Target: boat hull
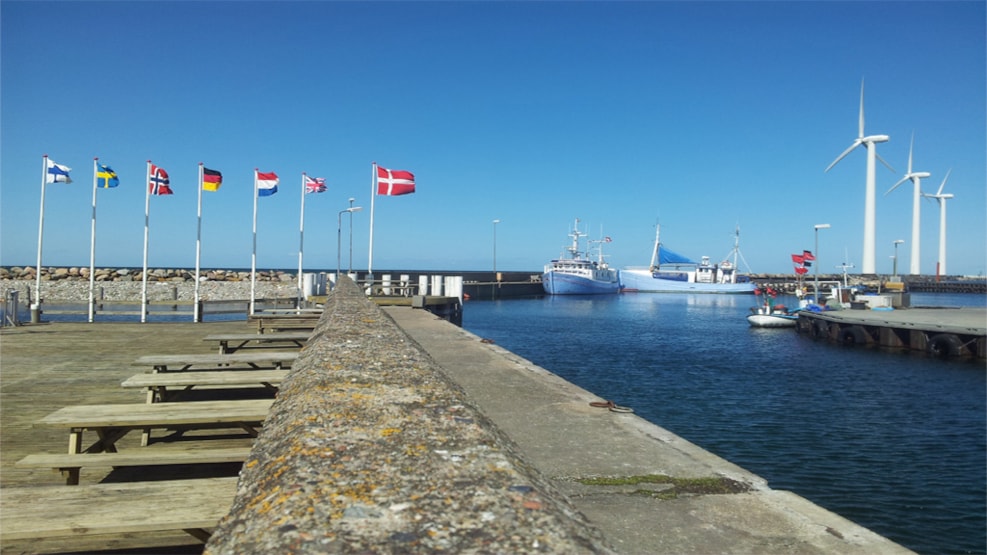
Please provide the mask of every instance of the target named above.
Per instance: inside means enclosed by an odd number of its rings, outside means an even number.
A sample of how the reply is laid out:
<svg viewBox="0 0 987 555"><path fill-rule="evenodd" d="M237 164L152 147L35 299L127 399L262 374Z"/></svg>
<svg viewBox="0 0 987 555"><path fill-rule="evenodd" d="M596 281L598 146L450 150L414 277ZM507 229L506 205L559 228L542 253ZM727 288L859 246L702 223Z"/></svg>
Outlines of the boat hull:
<svg viewBox="0 0 987 555"><path fill-rule="evenodd" d="M752 327L771 328L778 328L795 327L798 320L797 316L790 315L770 314L752 314L747 316L748 321Z"/></svg>
<svg viewBox="0 0 987 555"><path fill-rule="evenodd" d="M553 295L577 295L600 294L615 294L619 292L619 282L615 279L611 281L602 281L556 271L549 271L542 274L542 283L545 293Z"/></svg>
<svg viewBox="0 0 987 555"><path fill-rule="evenodd" d="M753 294L757 286L753 283L706 283L664 278L660 273L654 274L648 270L620 270L619 279L622 291L631 292L685 293L734 294Z"/></svg>

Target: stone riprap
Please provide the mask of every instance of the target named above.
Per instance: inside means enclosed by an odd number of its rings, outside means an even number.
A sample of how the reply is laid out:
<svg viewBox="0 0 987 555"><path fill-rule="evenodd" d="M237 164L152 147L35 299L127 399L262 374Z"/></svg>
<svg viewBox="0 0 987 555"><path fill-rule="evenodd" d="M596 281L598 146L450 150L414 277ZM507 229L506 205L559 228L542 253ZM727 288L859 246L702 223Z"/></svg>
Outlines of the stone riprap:
<svg viewBox="0 0 987 555"><path fill-rule="evenodd" d="M460 388L447 379L432 359L346 277L329 297L319 325L284 383L241 474L237 494L229 515L222 520L206 547L207 554L334 553L534 553L608 553L612 551L566 498L522 459L515 445L503 435L468 401Z"/></svg>
<svg viewBox="0 0 987 555"><path fill-rule="evenodd" d="M89 268L67 267L42 267L41 296L48 303L88 303L90 289ZM142 270L97 268L94 273L95 290L94 297L99 300L139 302L142 296L143 280ZM211 269L200 271L199 295L201 299L209 301L250 299L251 272ZM186 269L149 269L147 284L148 301L174 300L192 302L195 296L194 272ZM258 271L254 285L257 298L290 298L297 296L297 274L277 271ZM34 267L2 267L0 271L0 290L5 296L7 291L17 290L23 302L33 298L37 274Z"/></svg>

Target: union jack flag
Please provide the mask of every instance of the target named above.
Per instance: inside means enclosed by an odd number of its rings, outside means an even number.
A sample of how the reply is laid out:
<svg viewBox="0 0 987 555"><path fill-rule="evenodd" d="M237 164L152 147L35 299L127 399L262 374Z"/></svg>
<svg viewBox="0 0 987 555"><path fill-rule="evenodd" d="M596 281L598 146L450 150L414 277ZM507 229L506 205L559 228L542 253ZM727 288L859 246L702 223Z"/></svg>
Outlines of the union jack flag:
<svg viewBox="0 0 987 555"><path fill-rule="evenodd" d="M311 193L320 193L324 192L328 189L325 184L325 178L314 178L305 176L305 182L306 194Z"/></svg>

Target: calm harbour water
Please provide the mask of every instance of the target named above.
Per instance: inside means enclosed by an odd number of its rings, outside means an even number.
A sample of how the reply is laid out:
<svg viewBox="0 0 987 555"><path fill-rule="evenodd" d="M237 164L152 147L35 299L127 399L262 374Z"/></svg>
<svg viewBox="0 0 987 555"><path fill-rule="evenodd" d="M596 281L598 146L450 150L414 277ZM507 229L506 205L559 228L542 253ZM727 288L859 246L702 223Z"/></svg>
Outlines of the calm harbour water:
<svg viewBox="0 0 987 555"><path fill-rule="evenodd" d="M468 302L465 307L463 327L606 399L633 408L638 415L764 477L774 489L789 490L922 554L983 553L987 550L987 370L982 362L937 360L921 355L840 346L812 340L789 329L751 329L745 318L754 302L753 296L658 294L624 294L596 296L559 296L534 299ZM912 306L986 306L987 297L976 295L912 294ZM778 300L797 306L794 298Z"/></svg>

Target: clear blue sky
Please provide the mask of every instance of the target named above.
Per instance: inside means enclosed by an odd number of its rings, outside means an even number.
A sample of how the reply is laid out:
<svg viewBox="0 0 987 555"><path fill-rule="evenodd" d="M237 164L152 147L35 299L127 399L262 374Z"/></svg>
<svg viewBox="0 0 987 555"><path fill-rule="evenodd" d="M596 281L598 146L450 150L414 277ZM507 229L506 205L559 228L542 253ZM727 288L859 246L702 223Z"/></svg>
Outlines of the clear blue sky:
<svg viewBox="0 0 987 555"><path fill-rule="evenodd" d="M335 269L338 215L352 196L365 210L354 215L354 267L367 268L371 163L416 173L416 194L376 199L374 269L490 270L496 218L497 269L534 271L559 254L576 217L593 236L611 236L606 255L614 267L648 264L657 221L666 246L691 257L728 255L739 224L742 255L753 272L791 272L790 254L814 248L813 224L830 223L819 235L820 268L832 272L845 256L861 270L865 165L864 149L857 150L826 174L823 170L856 138L861 78L866 79L866 133L891 135L877 150L898 172L877 165L877 270L890 274L894 239L911 240L911 184L883 195L906 171L910 136L915 132L915 170L932 172L922 189L934 193L948 170L948 270L952 275L987 272L987 184L985 154L985 2L963 2L56 2L4 0L0 6L2 133L0 265L35 265L43 153L72 169L74 183L47 186L43 265L89 265L93 156L117 170L120 188L98 191L96 266L140 266L143 249L145 168L148 158L170 172L174 196L151 198L149 266L192 267L195 261L197 164L222 171L225 181L219 193L203 193L202 267L251 267L253 168L281 176L279 194L259 200L257 268L297 268L301 173L328 178L329 191L306 197L305 269ZM939 210L931 200L922 204L922 272L933 274L938 251ZM899 271L909 268L910 244L899 247ZM343 217L343 261L346 266L348 224Z"/></svg>

